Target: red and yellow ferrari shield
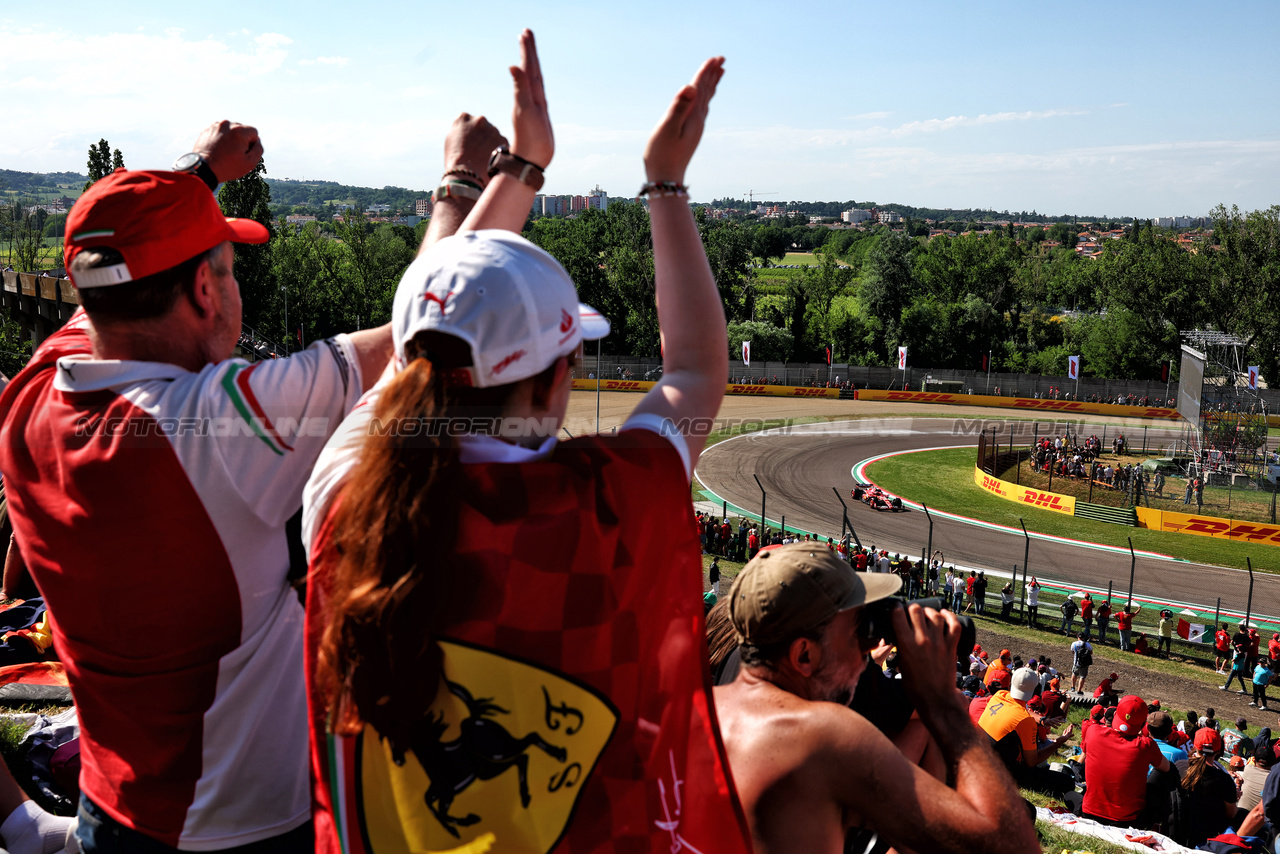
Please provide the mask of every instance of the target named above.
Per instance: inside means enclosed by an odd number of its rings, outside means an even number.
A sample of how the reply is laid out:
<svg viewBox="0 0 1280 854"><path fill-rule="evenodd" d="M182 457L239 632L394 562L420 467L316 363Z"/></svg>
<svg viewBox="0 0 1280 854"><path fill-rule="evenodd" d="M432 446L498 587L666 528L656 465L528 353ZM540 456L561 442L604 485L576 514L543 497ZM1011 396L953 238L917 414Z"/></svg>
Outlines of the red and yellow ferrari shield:
<svg viewBox="0 0 1280 854"><path fill-rule="evenodd" d="M359 812L368 845L373 854L517 852L550 852L565 832L585 782L614 731L619 716L605 697L565 676L490 650L443 641L445 680L430 711L413 736L411 748L397 765L389 745L367 726L356 751Z"/></svg>

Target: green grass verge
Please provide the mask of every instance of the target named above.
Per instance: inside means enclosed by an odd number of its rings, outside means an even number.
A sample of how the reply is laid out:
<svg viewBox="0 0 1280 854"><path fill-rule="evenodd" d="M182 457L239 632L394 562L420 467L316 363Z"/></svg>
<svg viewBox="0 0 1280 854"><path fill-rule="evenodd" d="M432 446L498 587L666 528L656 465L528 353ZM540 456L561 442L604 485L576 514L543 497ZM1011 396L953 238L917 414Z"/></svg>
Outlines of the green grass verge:
<svg viewBox="0 0 1280 854"><path fill-rule="evenodd" d="M884 489L935 509L978 518L1017 529L1021 517L1029 531L1105 544L1127 549L1130 536L1135 549L1151 551L1197 562L1241 568L1246 567L1246 557L1253 559L1253 569L1275 573L1280 556L1276 546L1249 544L1140 528L1131 528L1088 520L1036 508L996 497L979 489L973 482L975 451L969 448L903 454L876 462L867 468L866 476Z"/></svg>

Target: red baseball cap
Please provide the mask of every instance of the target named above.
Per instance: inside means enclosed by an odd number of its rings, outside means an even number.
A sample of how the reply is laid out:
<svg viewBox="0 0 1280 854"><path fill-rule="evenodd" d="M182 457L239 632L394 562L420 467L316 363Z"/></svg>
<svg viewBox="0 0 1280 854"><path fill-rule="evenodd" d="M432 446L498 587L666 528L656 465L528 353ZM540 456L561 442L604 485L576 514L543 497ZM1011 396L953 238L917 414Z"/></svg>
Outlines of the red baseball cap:
<svg viewBox="0 0 1280 854"><path fill-rule="evenodd" d="M1146 702L1140 697L1136 695L1128 695L1118 703L1111 727L1129 738L1133 738L1140 734L1146 723L1148 711Z"/></svg>
<svg viewBox="0 0 1280 854"><path fill-rule="evenodd" d="M257 221L225 217L207 186L196 176L186 173L119 169L96 182L75 202L66 224L65 261L69 270L75 257L87 247L109 247L124 256L124 263L71 274L73 284L80 289L126 283L169 269L226 241L265 244L271 233Z"/></svg>
<svg viewBox="0 0 1280 854"><path fill-rule="evenodd" d="M1216 756L1222 754L1224 750L1224 743L1222 737L1215 731L1208 727L1202 727L1196 731L1193 743L1195 748L1202 753L1211 753Z"/></svg>

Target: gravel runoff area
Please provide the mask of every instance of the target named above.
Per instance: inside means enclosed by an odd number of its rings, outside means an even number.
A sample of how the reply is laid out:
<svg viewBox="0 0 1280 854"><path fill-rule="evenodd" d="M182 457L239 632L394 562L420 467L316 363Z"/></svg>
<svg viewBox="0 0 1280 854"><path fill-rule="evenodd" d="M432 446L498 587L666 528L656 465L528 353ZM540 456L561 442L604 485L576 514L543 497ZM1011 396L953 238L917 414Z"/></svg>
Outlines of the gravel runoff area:
<svg viewBox="0 0 1280 854"><path fill-rule="evenodd" d="M881 401L860 401L825 398L800 398L726 395L718 417L722 420L755 420L810 417L825 418L852 418L888 416L978 418L1004 419L1020 416L1047 424L1064 419L1051 412L1037 412L970 406L934 406ZM607 431L622 424L642 396L634 392L600 392L600 431ZM595 432L596 393L592 391L572 391L565 426L572 435ZM1090 415L1086 416L1072 415L1069 420L1084 420L1091 424L1115 423L1130 426L1140 426L1145 423L1166 425L1170 422Z"/></svg>

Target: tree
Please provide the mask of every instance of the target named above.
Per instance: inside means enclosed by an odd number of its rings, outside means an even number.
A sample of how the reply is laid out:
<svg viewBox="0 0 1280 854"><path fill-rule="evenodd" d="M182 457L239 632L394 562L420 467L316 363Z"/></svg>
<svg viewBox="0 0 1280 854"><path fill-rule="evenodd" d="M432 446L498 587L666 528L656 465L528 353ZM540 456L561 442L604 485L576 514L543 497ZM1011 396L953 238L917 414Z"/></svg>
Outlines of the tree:
<svg viewBox="0 0 1280 854"><path fill-rule="evenodd" d="M269 308L275 303L276 287L271 258L272 246L269 242L262 244L235 244L234 274L239 283L242 302L244 322L254 328L270 325ZM225 216L254 220L264 225L270 233L274 233L270 210L270 189L263 177L266 172L264 163L259 162L255 168L242 178L224 183L218 194L219 204Z"/></svg>
<svg viewBox="0 0 1280 854"><path fill-rule="evenodd" d="M868 325L875 338L871 348L886 357L890 347L896 346L900 336L903 309L910 303L916 289L910 256L916 244L909 238L892 234L882 236L876 246L867 255L863 264L859 295L864 314L869 319L873 318L880 323Z"/></svg>
<svg viewBox="0 0 1280 854"><path fill-rule="evenodd" d="M101 138L98 144L89 146L87 169L88 177L83 189L88 190L93 183L109 174L116 168L121 168L125 166L122 154L118 148L113 153L108 142Z"/></svg>
<svg viewBox="0 0 1280 854"><path fill-rule="evenodd" d="M751 341L751 359L761 361L786 361L793 348L794 340L792 334L786 330L765 322L748 320L729 324L727 328L732 369L739 370L743 341Z"/></svg>
<svg viewBox="0 0 1280 854"><path fill-rule="evenodd" d="M724 308L727 322L750 319L754 313L756 293L751 239L747 231L740 223L723 220L704 220L700 221L700 235Z"/></svg>

